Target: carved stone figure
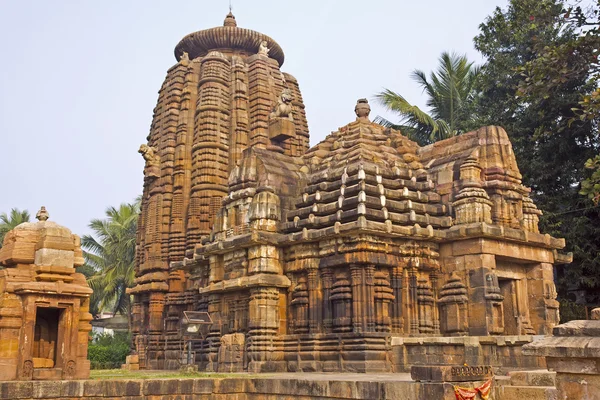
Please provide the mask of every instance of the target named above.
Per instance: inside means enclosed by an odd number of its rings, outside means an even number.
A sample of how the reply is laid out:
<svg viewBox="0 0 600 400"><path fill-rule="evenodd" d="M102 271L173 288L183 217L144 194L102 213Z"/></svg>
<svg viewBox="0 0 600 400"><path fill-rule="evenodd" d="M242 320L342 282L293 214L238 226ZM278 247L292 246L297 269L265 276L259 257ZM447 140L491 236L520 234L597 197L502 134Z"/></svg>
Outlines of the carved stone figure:
<svg viewBox="0 0 600 400"><path fill-rule="evenodd" d="M160 157L157 153L157 149L155 147L151 147L145 144L142 144L138 151L143 157L146 162L146 167L159 166L160 164Z"/></svg>
<svg viewBox="0 0 600 400"><path fill-rule="evenodd" d="M184 51L181 56L180 58L180 62L183 66L184 65L188 66L190 61L188 52L186 52Z"/></svg>
<svg viewBox="0 0 600 400"><path fill-rule="evenodd" d="M271 118L286 118L293 122L292 110L293 111L292 105L293 97L292 91L288 89L284 89L281 93L278 99L278 102L274 110L270 115Z"/></svg>
<svg viewBox="0 0 600 400"><path fill-rule="evenodd" d="M267 46L267 41L262 40L260 44L258 53L259 55L268 56L269 51L270 51L268 47Z"/></svg>

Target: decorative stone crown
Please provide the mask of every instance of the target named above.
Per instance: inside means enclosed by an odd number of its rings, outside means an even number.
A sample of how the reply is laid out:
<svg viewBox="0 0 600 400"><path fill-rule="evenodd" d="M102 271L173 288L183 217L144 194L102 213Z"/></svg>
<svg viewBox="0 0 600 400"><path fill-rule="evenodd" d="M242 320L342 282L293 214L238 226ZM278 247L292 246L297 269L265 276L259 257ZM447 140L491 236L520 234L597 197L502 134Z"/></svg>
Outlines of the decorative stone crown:
<svg viewBox="0 0 600 400"><path fill-rule="evenodd" d="M68 267L73 268L84 264L79 236L73 234L69 229L54 222L48 221L49 215L44 206L42 207L36 216L40 222L23 222L5 235L3 246L0 250L0 265L8 267L18 264L34 264L38 266Z"/></svg>
<svg viewBox="0 0 600 400"><path fill-rule="evenodd" d="M253 54L258 53L262 42L266 41L266 47L269 49L268 56L278 61L280 67L284 61L284 52L277 42L268 36L252 30L237 27L237 23L233 14L229 13L224 22L224 26L203 30L189 34L183 38L175 48L175 56L177 60L180 60L184 52L188 53L190 59L204 56L212 50L232 49Z"/></svg>

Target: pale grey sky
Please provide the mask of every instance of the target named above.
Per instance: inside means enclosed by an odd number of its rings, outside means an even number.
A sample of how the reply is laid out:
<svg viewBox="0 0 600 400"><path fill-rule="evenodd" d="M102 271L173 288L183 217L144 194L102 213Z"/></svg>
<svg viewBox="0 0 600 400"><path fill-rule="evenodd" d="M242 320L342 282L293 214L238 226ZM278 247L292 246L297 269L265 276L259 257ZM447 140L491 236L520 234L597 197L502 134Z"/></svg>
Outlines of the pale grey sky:
<svg viewBox="0 0 600 400"><path fill-rule="evenodd" d="M191 32L221 25L228 10L228 0L177 0L161 1L139 0L86 1L78 0L0 0L0 145L2 168L0 183L0 213L15 207L28 210L34 215L41 205L46 206L53 220L80 234L90 233L87 225L92 218L103 218L106 207L133 200L142 191L143 161L137 150L148 134L157 94L168 68L176 62L172 50L182 37ZM437 66L437 58L443 50L465 53L474 61L482 61L471 42L480 25L496 6L506 7L507 0L356 1L352 0L232 0L238 26L259 31L274 38L285 51L284 70L298 79L305 103L312 144L316 144L331 132L353 120L356 98L371 98L384 87L397 91L419 106L424 106L424 98L419 87L410 80L410 72L416 68L429 72ZM371 101L373 117L379 114L394 118Z"/></svg>

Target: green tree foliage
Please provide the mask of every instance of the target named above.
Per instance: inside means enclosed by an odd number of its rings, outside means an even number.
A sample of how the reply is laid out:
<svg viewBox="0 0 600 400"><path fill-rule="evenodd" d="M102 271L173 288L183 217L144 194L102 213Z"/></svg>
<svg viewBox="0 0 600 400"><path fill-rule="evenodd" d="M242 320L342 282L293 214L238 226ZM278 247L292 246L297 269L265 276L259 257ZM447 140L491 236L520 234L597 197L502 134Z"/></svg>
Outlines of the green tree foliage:
<svg viewBox="0 0 600 400"><path fill-rule="evenodd" d="M115 332L114 335L105 333L99 334L92 334L92 341L88 347L88 358L90 362L91 369L110 369L119 368L126 362L126 357L130 351L130 343L131 341L129 333L119 332Z"/></svg>
<svg viewBox="0 0 600 400"><path fill-rule="evenodd" d="M597 154L598 144L597 126L587 118L579 119L576 111L582 99L581 95L593 92L595 86L586 73L567 74L553 83L553 90L546 96L537 94L527 98L522 95L523 83L529 77L522 75L522 68L544 56L539 52L563 47L578 37L576 26L565 19L563 4L556 0L511 0L506 10L498 8L480 27L480 33L475 39L475 47L488 59L483 66L477 85L478 92L477 107L480 125L500 125L505 127L511 139L525 185L532 188L532 196L540 209L544 211L541 221L541 229L556 236L566 237L568 246L567 251L574 251L574 263L565 268L557 289L563 296L572 285L592 289L588 302L597 302L597 290L600 286L591 276L600 276L600 262L597 251L600 238L600 216L591 203L579 195L580 183L586 175L585 161Z"/></svg>
<svg viewBox="0 0 600 400"><path fill-rule="evenodd" d="M440 56L437 71L431 73L429 79L422 70L413 70L412 77L423 89L427 96L428 113L409 103L403 96L388 89L377 94L376 99L383 105L400 116L401 120L399 124L395 124L381 117L377 117L375 122L401 130L408 137L422 145L427 144L459 134L473 127L473 112L472 104L474 96L474 84L479 71L466 57L445 52Z"/></svg>
<svg viewBox="0 0 600 400"><path fill-rule="evenodd" d="M19 224L30 221L30 213L26 210L21 211L16 208L12 208L9 214L4 213L0 214L0 248L2 247L5 235L11 230L15 228Z"/></svg>
<svg viewBox="0 0 600 400"><path fill-rule="evenodd" d="M589 82L588 89L581 92L578 105L572 108L574 115L568 120L572 124L575 120L592 123L597 133L600 120L600 64L598 59L600 52L600 0L597 0L595 4L586 9L579 6L572 6L563 10L565 22L575 33L570 39L554 46L543 43L537 43L535 50L538 56L518 69L523 77L519 87L519 94L528 101L538 98L548 99L552 96L560 95L559 90L562 84L574 79L580 79ZM597 204L600 202L600 154L588 159L584 166L592 172L583 182L580 193L586 195Z"/></svg>
<svg viewBox="0 0 600 400"><path fill-rule="evenodd" d="M82 272L88 276L88 282L94 291L90 309L96 312L103 311L119 312L125 315L129 315L130 309L130 296L126 293L126 289L133 286L135 275L134 268L137 222L140 209L139 200L132 204L124 203L117 208L109 207L106 211L106 219L93 219L89 225L95 236L86 235L82 236L82 244L86 265Z"/></svg>
<svg viewBox="0 0 600 400"><path fill-rule="evenodd" d="M586 161L585 167L593 171L590 176L583 181L581 189L580 194L588 196L596 205L600 204L600 155L598 155L593 158Z"/></svg>

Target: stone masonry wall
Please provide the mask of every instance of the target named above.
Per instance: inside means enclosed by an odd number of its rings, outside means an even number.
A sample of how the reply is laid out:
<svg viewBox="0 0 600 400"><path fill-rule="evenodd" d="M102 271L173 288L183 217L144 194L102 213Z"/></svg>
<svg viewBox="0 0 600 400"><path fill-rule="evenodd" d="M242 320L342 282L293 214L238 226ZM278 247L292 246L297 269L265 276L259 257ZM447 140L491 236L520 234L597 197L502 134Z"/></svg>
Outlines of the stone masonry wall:
<svg viewBox="0 0 600 400"><path fill-rule="evenodd" d="M191 379L107 380L63 381L0 382L0 399L30 400L35 399L60 399L71 400L75 399L138 400L189 400L193 399L230 400L260 400L291 399L298 400L321 399L386 399L405 400L428 399L450 400L455 399L451 384L445 383L423 383L408 381L357 381L286 379L279 379L275 376L269 378L237 378Z"/></svg>

